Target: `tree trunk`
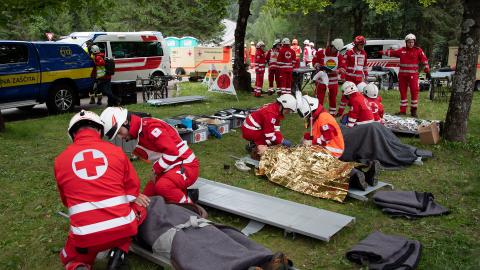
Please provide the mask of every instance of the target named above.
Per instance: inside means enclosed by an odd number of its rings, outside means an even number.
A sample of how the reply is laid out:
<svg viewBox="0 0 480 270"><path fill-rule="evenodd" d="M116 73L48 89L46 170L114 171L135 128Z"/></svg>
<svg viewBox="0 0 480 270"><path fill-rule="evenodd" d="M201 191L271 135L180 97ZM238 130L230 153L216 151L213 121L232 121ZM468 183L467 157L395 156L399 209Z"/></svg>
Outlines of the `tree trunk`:
<svg viewBox="0 0 480 270"><path fill-rule="evenodd" d="M248 17L250 16L250 7L252 0L238 0L239 8L236 28L235 31L235 45L234 43L235 55L233 69L233 74L234 78L233 81L235 89L240 90L251 92L252 91L251 82L251 74L247 71L244 56L244 49L246 29L248 21Z"/></svg>
<svg viewBox="0 0 480 270"><path fill-rule="evenodd" d="M354 30L353 37L360 35L362 35L363 27L364 10L359 8L360 9L357 9L353 10L354 24Z"/></svg>
<svg viewBox="0 0 480 270"><path fill-rule="evenodd" d="M473 97L473 93L475 82L477 61L480 45L480 1L476 0L464 0L463 5L464 10L463 15L460 41L458 53L455 73L453 77L452 92L447 113L445 127L445 140L466 142L467 127L467 123Z"/></svg>

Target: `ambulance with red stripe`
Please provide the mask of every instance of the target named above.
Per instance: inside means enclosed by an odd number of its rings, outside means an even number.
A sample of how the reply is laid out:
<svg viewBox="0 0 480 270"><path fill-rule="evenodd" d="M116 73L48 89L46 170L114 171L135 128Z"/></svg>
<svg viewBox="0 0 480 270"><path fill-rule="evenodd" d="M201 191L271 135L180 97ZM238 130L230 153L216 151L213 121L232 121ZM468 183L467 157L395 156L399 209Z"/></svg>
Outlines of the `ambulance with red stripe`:
<svg viewBox="0 0 480 270"><path fill-rule="evenodd" d="M400 59L395 57L390 57L383 55L378 54L378 51L384 51L390 49L398 49L405 46L405 40L368 40L367 38L366 45L363 47L367 54L367 64L369 74L374 66L378 66L383 70L387 69L393 71L396 77L398 75L400 64ZM353 42L344 46L344 48L339 52L344 55L347 50L353 48Z"/></svg>
<svg viewBox="0 0 480 270"><path fill-rule="evenodd" d="M86 41L91 40L99 47L101 51L106 57L113 58L115 62L115 73L112 77L112 81L135 80L139 77L144 78L148 78L151 76L162 76L171 74L170 61L170 56L167 44L160 32L150 31L144 31L140 32L75 32L58 42L62 42L77 43L86 49Z"/></svg>

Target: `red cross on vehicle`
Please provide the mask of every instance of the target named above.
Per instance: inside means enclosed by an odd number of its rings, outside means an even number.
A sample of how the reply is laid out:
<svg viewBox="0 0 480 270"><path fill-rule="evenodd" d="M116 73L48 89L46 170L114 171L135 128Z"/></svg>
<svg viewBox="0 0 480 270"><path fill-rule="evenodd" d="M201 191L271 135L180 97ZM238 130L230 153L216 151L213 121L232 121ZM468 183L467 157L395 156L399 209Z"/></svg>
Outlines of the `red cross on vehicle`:
<svg viewBox="0 0 480 270"><path fill-rule="evenodd" d="M76 162L75 165L76 169L79 170L86 169L87 175L89 177L96 176L97 174L97 167L104 166L105 162L103 157L98 158L94 158L93 153L94 152L84 152L83 155L83 160L81 161Z"/></svg>

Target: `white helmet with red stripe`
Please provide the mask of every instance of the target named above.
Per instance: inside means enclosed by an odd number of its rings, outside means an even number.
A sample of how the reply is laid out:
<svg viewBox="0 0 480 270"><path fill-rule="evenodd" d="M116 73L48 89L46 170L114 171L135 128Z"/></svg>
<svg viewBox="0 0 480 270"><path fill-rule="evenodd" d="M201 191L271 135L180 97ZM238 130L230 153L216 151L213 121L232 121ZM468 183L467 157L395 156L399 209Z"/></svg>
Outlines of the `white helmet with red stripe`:
<svg viewBox="0 0 480 270"><path fill-rule="evenodd" d="M104 125L100 118L96 113L89 111L81 110L81 111L73 116L69 123L68 132L69 137L73 140L74 138L74 133L81 127L86 126L90 126L99 129L103 138L104 126Z"/></svg>
<svg viewBox="0 0 480 270"><path fill-rule="evenodd" d="M101 113L100 117L103 123L104 123L105 131L105 135L109 140L113 140L124 123L125 123L127 119L128 113L127 109L126 109L119 107L108 107Z"/></svg>
<svg viewBox="0 0 480 270"><path fill-rule="evenodd" d="M372 81L371 83L364 87L363 92L367 97L372 98L377 98L378 96L379 89L378 88Z"/></svg>
<svg viewBox="0 0 480 270"><path fill-rule="evenodd" d="M338 38L336 39L334 39L331 43L331 44L335 49L339 51L344 47L344 43L342 39Z"/></svg>
<svg viewBox="0 0 480 270"><path fill-rule="evenodd" d="M354 82L346 81L342 86L342 90L344 95L351 95L353 93L358 92L358 89Z"/></svg>
<svg viewBox="0 0 480 270"><path fill-rule="evenodd" d="M296 111L297 107L297 102L294 96L290 94L284 94L277 98L277 101L281 104L284 109L289 109L293 111Z"/></svg>

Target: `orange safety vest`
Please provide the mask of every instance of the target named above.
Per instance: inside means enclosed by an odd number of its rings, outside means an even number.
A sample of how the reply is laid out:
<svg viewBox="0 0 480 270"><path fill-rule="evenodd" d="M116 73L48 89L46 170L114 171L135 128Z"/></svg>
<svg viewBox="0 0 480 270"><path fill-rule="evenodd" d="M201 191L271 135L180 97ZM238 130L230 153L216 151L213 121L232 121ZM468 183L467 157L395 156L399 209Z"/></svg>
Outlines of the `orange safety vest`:
<svg viewBox="0 0 480 270"><path fill-rule="evenodd" d="M320 145L330 152L334 156L338 158L343 154L345 148L344 143L343 136L340 128L334 117L324 110L318 111L318 110L313 114L314 122L312 129L313 141L311 142L315 145Z"/></svg>

